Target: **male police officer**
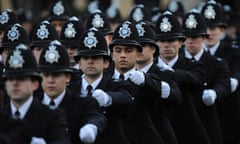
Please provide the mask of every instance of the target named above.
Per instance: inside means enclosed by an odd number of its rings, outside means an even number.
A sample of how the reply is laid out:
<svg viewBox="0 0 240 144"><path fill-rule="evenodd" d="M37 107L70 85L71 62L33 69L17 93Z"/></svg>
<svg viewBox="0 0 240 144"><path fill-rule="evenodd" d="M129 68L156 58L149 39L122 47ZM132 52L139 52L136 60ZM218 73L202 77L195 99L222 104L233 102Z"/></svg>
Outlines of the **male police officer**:
<svg viewBox="0 0 240 144"><path fill-rule="evenodd" d="M111 58L108 53L108 47L104 35L100 33L97 29L91 28L85 32L80 40L78 55L75 58L79 65L79 66L83 73L79 81L76 85L76 90L82 94L80 95L87 95L96 99L98 103L101 107L103 112L108 119L108 123L102 134L99 137L96 142L100 144L102 143L107 144L130 144L123 130L123 120L126 119L127 114L129 106L133 103L133 99L129 92L129 88L130 84L120 81L115 81L108 77L104 76L104 71L109 65Z"/></svg>
<svg viewBox="0 0 240 144"><path fill-rule="evenodd" d="M173 107L173 111L170 115L171 123L173 127L176 134L177 138L179 144L192 143L200 143L198 144L206 143L204 144L210 143L208 136L197 114L193 99L196 95L196 92L199 91L203 83L204 73L203 69L203 65L197 62L193 62L190 60L183 57L178 54L183 42L186 39L182 33L180 24L176 16L167 11L160 16L156 25L156 36L157 44L159 47L159 55L157 64L160 68L163 67L167 68L173 71L178 85L182 93L183 97L183 102ZM196 129L193 132L192 129Z"/></svg>
<svg viewBox="0 0 240 144"><path fill-rule="evenodd" d="M204 17L207 25L207 32L209 36L204 42L204 47L210 54L221 58L226 60L230 69L231 73L230 83L231 89L231 94L223 102L218 105L218 111L222 129L224 139L224 143L239 143L239 129L240 125L239 123L240 117L239 113L240 111L239 107L240 103L239 98L239 92L240 70L240 49L227 44L222 42L221 39L222 33L224 32L225 24L223 17L222 6L214 1L210 1L204 5L201 12Z"/></svg>
<svg viewBox="0 0 240 144"><path fill-rule="evenodd" d="M133 104L130 110L129 116L124 125L124 128L128 138L129 138L130 143L137 144L145 144L151 142L152 144L157 143L155 144L163 143L161 137L152 123L151 118L150 118L147 105L151 103L154 99L156 95L146 94L148 86L149 84L145 85L145 81L153 81L150 77L145 76L144 73L136 70L135 67L137 56L142 49L140 44L139 37L135 25L129 21L125 21L120 25L118 27L115 31L113 35L113 39L111 45L110 43L110 48L115 66L109 74L111 78L117 79L130 80L133 84L131 85L135 88L131 92L135 99ZM150 90L148 88L149 92L154 92ZM144 88L144 91L141 89Z"/></svg>
<svg viewBox="0 0 240 144"><path fill-rule="evenodd" d="M52 41L43 51L40 56L39 68L41 72L42 82L42 87L44 94L40 98L43 104L47 105L53 109L58 108L62 108L66 112L67 120L72 143L77 144L82 143L93 143L95 140L98 134L102 131L105 126L106 122L105 118L99 111L98 105L94 99L90 97L84 98L79 97L79 95L74 95L66 88L68 83L70 82L72 70L70 67L70 63L68 55L64 46L58 41Z"/></svg>
<svg viewBox="0 0 240 144"><path fill-rule="evenodd" d="M182 27L184 35L186 36L185 47L183 50L183 54L190 60L193 56L196 61L201 61L204 65L205 79L202 92L199 93L201 94L194 99L199 116L205 127L211 140L212 144L219 144L223 143L222 139L222 135L220 126L220 122L218 116L216 107L218 102L223 101L230 93L230 80L229 82L230 75L230 71L226 62L223 60L210 55L206 52L202 46L203 42L208 36L206 29L206 25L204 19L198 11L192 11L187 14L184 19Z"/></svg>
<svg viewBox="0 0 240 144"><path fill-rule="evenodd" d="M58 110L54 111L50 109L44 105L38 102L33 96L33 92L37 89L39 85L40 75L37 69L36 61L31 51L26 45L20 44L15 49L13 52L11 52L7 58L5 70L3 73L3 76L5 80L6 90L10 98L10 104L6 105L5 109L10 115L16 119L23 120L26 124L32 138L31 144L37 143L44 144L49 143L70 144L67 128L67 122L65 118L65 112Z"/></svg>
<svg viewBox="0 0 240 144"><path fill-rule="evenodd" d="M38 64L39 62L39 58L42 51L44 47L45 47L53 40L54 40L58 39L58 35L56 30L54 26L52 26L49 22L45 20L38 23L34 28L31 34L31 40L30 47L32 51L37 62Z"/></svg>
<svg viewBox="0 0 240 144"><path fill-rule="evenodd" d="M63 2L61 0L53 2L49 8L49 14L47 18L47 19L55 28L57 32L59 37L60 37L60 36L62 29L63 24L68 20L70 14L69 13L68 9L64 4L63 6Z"/></svg>
<svg viewBox="0 0 240 144"><path fill-rule="evenodd" d="M174 80L172 72L163 69L159 69L155 63L154 62L154 58L158 53L158 47L155 42L155 34L151 27L143 21L141 21L136 24L137 31L138 29L138 34L140 38L140 42L142 46L142 53L138 55L136 63L136 67L138 70L150 75L156 75L152 77L159 82L159 87L156 85L151 85L160 93L154 93L157 95L156 98L155 102L150 106L150 110L149 110L151 117L152 120L155 126L162 137L164 142L165 143L174 144L178 143L174 132L169 120L167 116L168 107L173 103L180 103L182 99L181 93L175 81ZM146 93L150 94L150 92Z"/></svg>

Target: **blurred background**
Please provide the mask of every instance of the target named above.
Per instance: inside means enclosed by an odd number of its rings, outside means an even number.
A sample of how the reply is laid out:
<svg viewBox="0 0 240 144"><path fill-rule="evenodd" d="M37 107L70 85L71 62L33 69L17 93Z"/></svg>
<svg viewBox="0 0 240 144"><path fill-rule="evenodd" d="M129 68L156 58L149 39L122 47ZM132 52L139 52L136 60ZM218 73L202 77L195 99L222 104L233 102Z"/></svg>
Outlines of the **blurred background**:
<svg viewBox="0 0 240 144"><path fill-rule="evenodd" d="M48 8L50 4L51 3L55 1L56 0L0 0L0 5L1 11L6 9L9 8L15 11L18 15L22 15L22 19L34 23L38 21L42 18L46 16L48 13ZM157 6L158 7L162 10L166 9L167 5L168 4L170 0L98 0L98 4L100 8L104 10L104 9L108 8L110 4L114 4L117 8L119 8L121 14L123 18L126 18L130 10L134 4L143 4L150 9ZM90 6L88 5L97 0L62 0L64 4L68 6L72 15L75 15L80 17L85 16L86 12L89 7ZM180 0L184 6L185 11L187 11L192 8L197 6L198 5L202 2L206 2L206 0ZM240 9L240 1L238 0L233 0L229 1L223 0L216 0L216 1L221 3L230 5L234 11L239 13Z"/></svg>

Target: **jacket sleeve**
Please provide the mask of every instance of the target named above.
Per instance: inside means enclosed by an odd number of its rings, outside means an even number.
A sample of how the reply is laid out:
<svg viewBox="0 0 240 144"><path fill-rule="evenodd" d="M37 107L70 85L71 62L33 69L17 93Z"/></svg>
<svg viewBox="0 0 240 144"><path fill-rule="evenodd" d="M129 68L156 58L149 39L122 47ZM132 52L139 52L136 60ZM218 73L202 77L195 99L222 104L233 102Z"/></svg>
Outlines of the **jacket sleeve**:
<svg viewBox="0 0 240 144"><path fill-rule="evenodd" d="M65 112L61 109L55 109L54 111L53 109L51 115L49 115L49 130L47 135L48 139L47 143L50 144L71 144L69 134L67 122Z"/></svg>

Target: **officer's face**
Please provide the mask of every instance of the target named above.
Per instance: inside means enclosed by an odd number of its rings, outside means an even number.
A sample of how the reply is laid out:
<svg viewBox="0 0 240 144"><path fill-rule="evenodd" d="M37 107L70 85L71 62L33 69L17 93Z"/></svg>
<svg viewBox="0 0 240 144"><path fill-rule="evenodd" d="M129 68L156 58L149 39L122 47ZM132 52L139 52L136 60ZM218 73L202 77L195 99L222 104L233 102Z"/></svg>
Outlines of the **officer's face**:
<svg viewBox="0 0 240 144"><path fill-rule="evenodd" d="M142 46L143 50L142 48L142 53L138 55L137 60L137 64L139 65L143 65L151 63L153 60L153 56L155 52L156 49L154 49L156 48L150 45L144 45Z"/></svg>
<svg viewBox="0 0 240 144"><path fill-rule="evenodd" d="M63 24L64 26L65 21L51 21L51 23L55 28L57 32L59 37L60 37L61 32L62 28Z"/></svg>
<svg viewBox="0 0 240 144"><path fill-rule="evenodd" d="M201 36L197 37L195 37L193 38L187 37L185 43L185 45L187 49L187 51L193 55L194 55L201 51L203 42L204 42L205 38Z"/></svg>
<svg viewBox="0 0 240 144"><path fill-rule="evenodd" d="M78 49L76 48L67 48L67 50L69 57L71 63L75 63L74 56L76 56L78 53Z"/></svg>
<svg viewBox="0 0 240 144"><path fill-rule="evenodd" d="M61 94L65 89L67 84L70 80L71 77L70 74L64 73L41 73L42 81L42 86L43 90L49 97L54 98L55 98Z"/></svg>
<svg viewBox="0 0 240 144"><path fill-rule="evenodd" d="M116 45L113 47L112 58L115 64L116 69L120 72L126 72L131 69L135 66L137 57L140 53L138 52L136 47L130 46Z"/></svg>
<svg viewBox="0 0 240 144"><path fill-rule="evenodd" d="M159 47L159 52L161 57L167 60L171 60L177 56L180 48L181 48L183 42L181 40L175 39L174 40L164 41L157 41L156 43Z"/></svg>
<svg viewBox="0 0 240 144"><path fill-rule="evenodd" d="M37 62L38 63L39 63L40 55L43 49L42 47L34 47L32 50L34 56Z"/></svg>
<svg viewBox="0 0 240 144"><path fill-rule="evenodd" d="M18 78L8 78L6 81L6 87L7 93L11 99L12 100L16 102L21 103L25 102L29 97L33 95L34 89L35 91L38 87L39 86L38 82L39 81L33 80L29 77L22 77Z"/></svg>
<svg viewBox="0 0 240 144"><path fill-rule="evenodd" d="M101 76L103 72L103 70L109 66L109 61L107 60L103 60L105 59L101 56L83 56L83 58L82 56L78 62L80 68L86 76L87 77L91 78L92 79L96 79L100 77L98 76Z"/></svg>
<svg viewBox="0 0 240 144"><path fill-rule="evenodd" d="M0 43L2 43L3 37L5 31L4 30L0 30Z"/></svg>
<svg viewBox="0 0 240 144"><path fill-rule="evenodd" d="M211 47L218 43L220 41L222 33L223 33L224 29L225 28L217 27L208 27L207 30L207 34L208 32L209 36L205 41L205 45L206 43L207 47Z"/></svg>
<svg viewBox="0 0 240 144"><path fill-rule="evenodd" d="M4 65L6 65L6 61L9 54L10 53L14 50L10 48L4 48L2 52L2 60Z"/></svg>

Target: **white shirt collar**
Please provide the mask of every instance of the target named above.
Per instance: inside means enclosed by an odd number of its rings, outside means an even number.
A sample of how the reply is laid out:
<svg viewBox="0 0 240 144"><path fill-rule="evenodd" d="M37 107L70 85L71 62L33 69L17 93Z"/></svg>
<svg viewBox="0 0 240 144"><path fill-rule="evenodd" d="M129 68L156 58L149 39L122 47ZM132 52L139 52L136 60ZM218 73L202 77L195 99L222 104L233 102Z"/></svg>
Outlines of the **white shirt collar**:
<svg viewBox="0 0 240 144"><path fill-rule="evenodd" d="M92 92L96 89L102 79L103 75L102 75L92 83L90 85L85 78L85 76L83 73L82 77L82 81L81 94L82 96L86 96L88 92L87 87L89 85L93 86L92 87Z"/></svg>
<svg viewBox="0 0 240 144"><path fill-rule="evenodd" d="M143 71L141 72L147 73L151 67L153 63L152 61L151 63L147 65L141 69L138 70L141 71Z"/></svg>
<svg viewBox="0 0 240 144"><path fill-rule="evenodd" d="M203 46L206 51L209 51L211 55L215 55L215 53L219 47L220 43L219 41L218 43L214 45L215 46L208 48L204 43Z"/></svg>
<svg viewBox="0 0 240 144"><path fill-rule="evenodd" d="M55 109L59 106L63 99L65 95L66 91L64 90L61 94L54 99L51 99L45 92L44 94L43 101L42 99L42 104L49 106L49 108L54 109ZM54 106L50 106L49 104L51 101L52 100L53 100L55 104Z"/></svg>
<svg viewBox="0 0 240 144"><path fill-rule="evenodd" d="M124 80L127 80L131 74L133 70L134 71L137 69L135 67L131 69L122 75L124 75ZM119 80L119 78L120 74L117 70L116 68L112 77L114 79Z"/></svg>
<svg viewBox="0 0 240 144"><path fill-rule="evenodd" d="M15 112L18 110L20 113L20 117L18 118L23 119L24 118L31 105L33 100L33 96L30 96L26 102L21 106L20 107L19 109L16 108L12 101L10 102L11 110L11 112L14 119L15 117Z"/></svg>
<svg viewBox="0 0 240 144"><path fill-rule="evenodd" d="M177 55L176 57L171 60L167 63L164 62L160 57L159 55L158 60L159 61L161 61L168 65L172 68L175 64L177 61L179 56Z"/></svg>
<svg viewBox="0 0 240 144"><path fill-rule="evenodd" d="M196 61L199 61L201 57L202 56L204 51L203 48L199 51L201 52L199 52L194 56L193 56ZM185 57L189 59L192 59L192 55L188 52L186 48L184 49L185 53Z"/></svg>

